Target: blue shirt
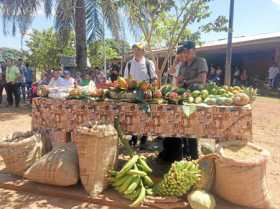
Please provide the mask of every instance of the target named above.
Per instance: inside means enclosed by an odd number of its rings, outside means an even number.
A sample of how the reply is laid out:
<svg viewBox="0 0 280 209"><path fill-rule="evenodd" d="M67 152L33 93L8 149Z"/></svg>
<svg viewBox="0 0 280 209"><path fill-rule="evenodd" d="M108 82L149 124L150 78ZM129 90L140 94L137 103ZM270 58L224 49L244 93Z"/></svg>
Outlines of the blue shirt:
<svg viewBox="0 0 280 209"><path fill-rule="evenodd" d="M26 83L27 82L32 82L33 78L32 80L32 72L31 68L26 68L24 71L24 75Z"/></svg>

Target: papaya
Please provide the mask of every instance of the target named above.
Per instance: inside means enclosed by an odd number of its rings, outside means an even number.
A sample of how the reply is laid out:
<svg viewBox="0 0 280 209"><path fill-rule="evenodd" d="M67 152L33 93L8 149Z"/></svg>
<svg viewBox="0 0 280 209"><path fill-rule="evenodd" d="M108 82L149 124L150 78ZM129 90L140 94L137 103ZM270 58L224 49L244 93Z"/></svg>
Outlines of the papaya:
<svg viewBox="0 0 280 209"><path fill-rule="evenodd" d="M122 77L119 77L117 81L118 81L118 85L120 86L117 86L121 89L125 90L128 89L128 84L126 80Z"/></svg>
<svg viewBox="0 0 280 209"><path fill-rule="evenodd" d="M157 99L162 98L162 94L160 90L156 90L153 95L154 97L155 98L159 98Z"/></svg>
<svg viewBox="0 0 280 209"><path fill-rule="evenodd" d="M128 88L129 90L133 90L137 88L137 81L135 80L129 79L127 80Z"/></svg>
<svg viewBox="0 0 280 209"><path fill-rule="evenodd" d="M144 81L143 81L139 83L139 89L140 89L145 92L146 91L150 89L151 87L152 86L148 83Z"/></svg>

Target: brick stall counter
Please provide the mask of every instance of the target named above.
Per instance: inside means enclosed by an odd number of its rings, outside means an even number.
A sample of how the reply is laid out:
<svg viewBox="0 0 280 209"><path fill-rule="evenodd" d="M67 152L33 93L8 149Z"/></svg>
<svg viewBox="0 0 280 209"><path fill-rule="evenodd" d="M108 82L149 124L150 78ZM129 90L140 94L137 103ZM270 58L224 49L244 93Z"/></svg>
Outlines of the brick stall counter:
<svg viewBox="0 0 280 209"><path fill-rule="evenodd" d="M32 128L37 131L51 135L50 137L58 142L63 142L75 135L75 130L78 126L87 121L102 121L108 123L113 123L115 116L119 115L122 128L126 134L145 134L151 136L162 136L191 137L216 139L216 141L235 140L250 140L252 137L252 111L250 105L242 107L228 106L218 106L196 105L188 106L164 104L151 104L151 113L147 114L140 109L138 104L124 102L108 101L76 100L64 100L45 98L34 98L32 106Z"/></svg>

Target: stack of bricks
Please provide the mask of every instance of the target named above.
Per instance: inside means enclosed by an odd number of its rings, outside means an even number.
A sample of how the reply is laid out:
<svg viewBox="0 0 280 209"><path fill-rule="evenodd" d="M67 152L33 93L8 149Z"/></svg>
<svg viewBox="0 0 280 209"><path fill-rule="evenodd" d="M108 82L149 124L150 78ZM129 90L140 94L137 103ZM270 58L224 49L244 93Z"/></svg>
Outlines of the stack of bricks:
<svg viewBox="0 0 280 209"><path fill-rule="evenodd" d="M34 98L32 108L32 125L33 129L46 134L55 141L60 143L66 142L70 135L75 136L75 129L80 125L88 121L101 121L107 123L113 123L115 116L119 116L121 125L123 130L126 134L145 134L149 136L189 137L206 138L216 139L216 141L234 140L248 140L252 138L252 111L250 106L239 107L229 106L214 106L196 105L196 110L191 115L187 116L184 112L182 106L178 105L156 104L151 104L151 113L147 114L140 109L138 104L113 101L70 100L63 100L44 98Z"/></svg>

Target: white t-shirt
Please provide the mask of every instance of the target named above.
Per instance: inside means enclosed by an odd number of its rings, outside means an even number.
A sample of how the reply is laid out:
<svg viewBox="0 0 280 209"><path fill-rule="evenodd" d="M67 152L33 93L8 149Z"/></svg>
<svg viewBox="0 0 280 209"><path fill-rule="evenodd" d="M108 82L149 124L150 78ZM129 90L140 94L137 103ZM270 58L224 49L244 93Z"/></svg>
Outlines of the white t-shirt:
<svg viewBox="0 0 280 209"><path fill-rule="evenodd" d="M146 63L146 59L144 56L140 61L136 61L134 57L132 60L128 61L131 62L130 73L131 77L136 80L139 81L148 81L149 83L150 78L147 70ZM155 67L154 63L153 62L149 60L150 64L150 69L151 79L157 78ZM125 68L124 75L125 78L128 78L129 74L128 69L128 63L127 63Z"/></svg>
<svg viewBox="0 0 280 209"><path fill-rule="evenodd" d="M69 80L63 79L64 80L63 83L63 87L69 89L74 87L74 82L75 82L74 78L71 77Z"/></svg>
<svg viewBox="0 0 280 209"><path fill-rule="evenodd" d="M279 68L276 66L277 67L271 66L268 71L269 75L268 74L269 79L274 79L279 72L280 74Z"/></svg>

